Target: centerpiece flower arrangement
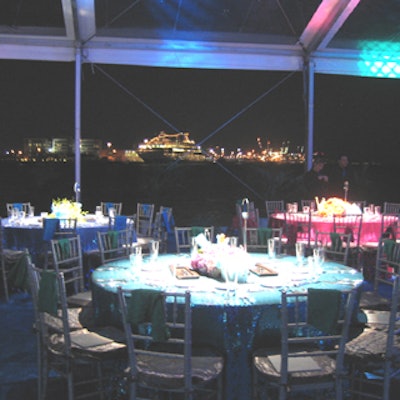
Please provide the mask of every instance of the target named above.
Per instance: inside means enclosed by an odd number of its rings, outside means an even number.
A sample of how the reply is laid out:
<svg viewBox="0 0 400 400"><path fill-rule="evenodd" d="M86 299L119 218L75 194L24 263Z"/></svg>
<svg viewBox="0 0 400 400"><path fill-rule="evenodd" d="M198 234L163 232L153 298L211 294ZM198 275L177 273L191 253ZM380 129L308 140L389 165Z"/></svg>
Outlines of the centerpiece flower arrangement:
<svg viewBox="0 0 400 400"><path fill-rule="evenodd" d="M80 221L84 219L84 217L87 213L86 211L82 211L82 204L78 202L73 201L66 198L58 198L52 200L51 211L50 217L59 218L67 218L76 219Z"/></svg>
<svg viewBox="0 0 400 400"><path fill-rule="evenodd" d="M234 270L238 275L238 282L245 282L247 279L248 269L247 254L242 247L230 246L229 243L229 238L223 234L217 235L217 243L213 244L207 240L204 234L200 234L194 238L194 244L191 256L191 267L200 274L211 277L215 279L219 279L226 280L226 274L228 269Z"/></svg>
<svg viewBox="0 0 400 400"><path fill-rule="evenodd" d="M335 215L338 216L342 216L354 214L362 214L360 207L356 204L340 199L340 198L333 197L328 199L322 198L321 202L317 199L317 215L322 216L331 216Z"/></svg>

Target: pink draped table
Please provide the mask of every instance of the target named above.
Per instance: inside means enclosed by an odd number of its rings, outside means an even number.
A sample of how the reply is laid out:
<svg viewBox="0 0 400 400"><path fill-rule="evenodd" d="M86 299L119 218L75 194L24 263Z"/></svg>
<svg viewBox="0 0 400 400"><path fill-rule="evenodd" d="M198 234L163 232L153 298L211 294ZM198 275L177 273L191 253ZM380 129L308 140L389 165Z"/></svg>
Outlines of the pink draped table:
<svg viewBox="0 0 400 400"><path fill-rule="evenodd" d="M379 241L382 227L382 215L376 214L363 214L360 236L360 245L367 245L370 243L375 243ZM315 239L315 231L328 232L333 231L334 224L334 220L333 216L326 216L312 215L311 218L311 234L310 232L311 241ZM301 213L296 213L290 221L293 225L297 222L304 222L305 218L309 217L309 215ZM282 225L285 220L285 213L276 213L271 216L272 221ZM393 224L395 221L397 217L393 216Z"/></svg>

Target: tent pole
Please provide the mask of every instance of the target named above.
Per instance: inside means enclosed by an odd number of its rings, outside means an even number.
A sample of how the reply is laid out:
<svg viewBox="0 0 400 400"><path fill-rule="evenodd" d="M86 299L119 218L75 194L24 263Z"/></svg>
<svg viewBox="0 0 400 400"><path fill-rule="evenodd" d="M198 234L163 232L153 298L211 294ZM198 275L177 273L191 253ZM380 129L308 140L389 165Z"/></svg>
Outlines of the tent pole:
<svg viewBox="0 0 400 400"><path fill-rule="evenodd" d="M304 83L305 87L304 90L306 94L306 100L305 98L306 106L306 166L308 171L312 166L312 162L314 149L313 150L314 128L314 64L307 58L305 61L304 70L305 68L304 79Z"/></svg>
<svg viewBox="0 0 400 400"><path fill-rule="evenodd" d="M76 203L81 201L81 155L80 150L81 128L81 80L82 64L81 59L82 57L81 52L81 48L77 46L76 50L75 67L75 147L75 180L74 187Z"/></svg>

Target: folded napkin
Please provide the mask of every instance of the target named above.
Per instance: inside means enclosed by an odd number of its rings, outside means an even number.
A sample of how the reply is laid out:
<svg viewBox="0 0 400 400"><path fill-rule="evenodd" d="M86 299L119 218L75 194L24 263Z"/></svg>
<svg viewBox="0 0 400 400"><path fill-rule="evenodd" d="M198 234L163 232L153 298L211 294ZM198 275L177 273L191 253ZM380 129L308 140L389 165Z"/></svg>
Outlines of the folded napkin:
<svg viewBox="0 0 400 400"><path fill-rule="evenodd" d="M24 290L29 290L29 284L27 267L28 259L29 255L25 252L21 252L21 256L16 259L13 265L12 265L8 274L8 280L11 286L12 287Z"/></svg>
<svg viewBox="0 0 400 400"><path fill-rule="evenodd" d="M169 217L169 215L168 211L163 211L162 216L164 225L168 233L172 233L173 232L174 220L172 213Z"/></svg>
<svg viewBox="0 0 400 400"><path fill-rule="evenodd" d="M205 232L205 228L204 227L196 226L192 226L191 229L191 236L195 236L194 237L200 234Z"/></svg>
<svg viewBox="0 0 400 400"><path fill-rule="evenodd" d="M258 231L258 237L260 245L267 245L268 243L268 239L272 238L272 229L270 228L258 228L257 233Z"/></svg>
<svg viewBox="0 0 400 400"><path fill-rule="evenodd" d="M23 208L22 203L13 203L13 208L19 211L23 211Z"/></svg>
<svg viewBox="0 0 400 400"><path fill-rule="evenodd" d="M154 341L161 342L166 341L169 337L169 332L165 321L165 317L163 297L160 291L148 289L140 289L131 291L131 296L127 304L127 319L136 333L140 324L146 322L151 322L152 330L152 336Z"/></svg>
<svg viewBox="0 0 400 400"><path fill-rule="evenodd" d="M341 301L341 293L339 290L329 289L320 289L308 288L308 323L320 331L327 333L335 333L337 326L337 322L339 317Z"/></svg>
<svg viewBox="0 0 400 400"><path fill-rule="evenodd" d="M389 261L393 259L393 251L396 243L395 240L390 239L386 239L384 240L383 241L383 251Z"/></svg>
<svg viewBox="0 0 400 400"><path fill-rule="evenodd" d="M340 234L333 232L330 233L331 245L331 249L334 251L341 251L343 244L342 245L342 240Z"/></svg>
<svg viewBox="0 0 400 400"><path fill-rule="evenodd" d="M116 249L118 246L118 231L116 230L111 230L107 232L108 241L106 242L108 243L110 247L109 249Z"/></svg>
<svg viewBox="0 0 400 400"><path fill-rule="evenodd" d="M43 219L43 229L44 227L43 235L43 239L45 242L49 241L53 238L55 233L59 228L60 224L60 220L57 218L47 218Z"/></svg>
<svg viewBox="0 0 400 400"><path fill-rule="evenodd" d="M42 271L41 276L40 285L38 295L38 310L41 312L46 312L52 315L57 316L58 291L56 273L53 271Z"/></svg>
<svg viewBox="0 0 400 400"><path fill-rule="evenodd" d="M114 225L113 230L118 231L127 229L127 216L125 215L116 215L114 218Z"/></svg>
<svg viewBox="0 0 400 400"><path fill-rule="evenodd" d="M114 203L112 202L107 202L105 203L105 207L107 211L107 214L110 208L114 208Z"/></svg>

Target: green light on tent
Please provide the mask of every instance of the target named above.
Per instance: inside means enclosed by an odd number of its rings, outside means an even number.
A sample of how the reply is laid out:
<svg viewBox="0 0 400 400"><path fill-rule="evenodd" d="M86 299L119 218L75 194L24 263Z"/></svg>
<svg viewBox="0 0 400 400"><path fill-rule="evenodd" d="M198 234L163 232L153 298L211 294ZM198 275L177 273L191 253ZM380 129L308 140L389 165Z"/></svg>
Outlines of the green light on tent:
<svg viewBox="0 0 400 400"><path fill-rule="evenodd" d="M366 41L361 43L361 57L362 61L359 62L359 66L362 76L389 78L400 78L400 43L371 41Z"/></svg>

